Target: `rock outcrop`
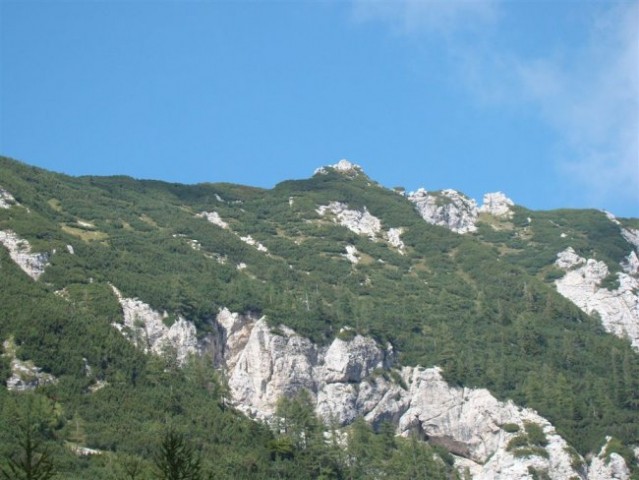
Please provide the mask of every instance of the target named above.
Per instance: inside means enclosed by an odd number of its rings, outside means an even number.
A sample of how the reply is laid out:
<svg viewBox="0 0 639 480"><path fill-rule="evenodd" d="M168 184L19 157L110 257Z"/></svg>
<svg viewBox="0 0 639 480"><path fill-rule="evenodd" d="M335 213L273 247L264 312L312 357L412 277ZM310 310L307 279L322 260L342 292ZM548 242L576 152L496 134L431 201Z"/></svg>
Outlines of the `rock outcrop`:
<svg viewBox="0 0 639 480"><path fill-rule="evenodd" d="M36 281L43 274L48 263L49 253L32 253L32 249L30 243L25 239L20 238L16 233L10 230L0 231L0 243L8 249L11 259L28 275Z"/></svg>
<svg viewBox="0 0 639 480"><path fill-rule="evenodd" d="M548 421L530 409L520 407L509 401L499 401L487 390L451 386L443 378L439 368L405 367L393 368L394 352L389 344L384 350L374 340L345 329L327 346L321 348L286 326L270 327L265 319L231 312L224 308L217 315L218 338L209 341L215 348L214 363L224 370L232 403L250 417L267 422L275 415L279 399L294 396L303 389L309 393L318 415L326 421L344 426L361 416L375 426L386 420L394 423L398 435L418 434L425 440L444 447L456 456L456 465L461 472L468 472L474 479L529 480L534 473L553 479L591 479L616 478L627 480L627 468L621 457L610 455L604 460L603 453L596 458L588 470L582 457L574 452ZM185 333L171 337L162 321L164 316L138 300L124 298L114 289L124 311L124 325L114 325L145 351L160 353L166 340L182 360L199 349L192 325L182 319L176 322ZM512 440L526 435L531 425L542 433L543 441L524 454ZM563 261L576 261L567 254Z"/></svg>
<svg viewBox="0 0 639 480"><path fill-rule="evenodd" d="M400 236L404 233L404 228L391 228L387 231L383 230L381 220L370 213L366 207L361 210L350 209L346 204L339 202L331 202L327 205L321 205L315 210L319 215L325 217L332 217L333 221L338 224L347 228L358 235L364 235L373 240L382 239L386 241L397 250L400 254L404 254L405 245Z"/></svg>
<svg viewBox="0 0 639 480"><path fill-rule="evenodd" d="M375 425L387 419L396 425L398 434L418 433L431 442L442 445L459 457L459 467L482 479L528 479L531 471L546 472L551 478L586 478L572 467L567 445L549 422L531 410L518 407L511 402L500 402L486 390L452 387L445 382L438 368L404 367L400 370L392 370L393 348L382 349L371 339L345 331L327 347L319 347L287 327L269 328L265 319L253 319L223 310L218 316L218 322L224 332L223 366L226 370L232 399L238 408L253 417L266 420L273 416L280 398L293 396L302 389L307 390L315 403L317 413L325 420L347 425L360 415ZM538 455L518 456L508 446L510 440L523 432L530 422L543 430L546 440ZM516 425L521 433L514 433L503 428L507 424Z"/></svg>
<svg viewBox="0 0 639 480"><path fill-rule="evenodd" d="M429 192L422 188L414 192L410 193L407 198L416 205L415 207L422 218L428 223L446 227L455 232L461 234L475 231L477 228L475 224L478 217L478 210L476 201L454 190L450 189L444 190L440 192Z"/></svg>
<svg viewBox="0 0 639 480"><path fill-rule="evenodd" d="M254 239L253 239L251 235L247 235L249 236L240 237L240 241L241 240L245 243L254 247L259 251L263 252L267 252L269 250L264 245Z"/></svg>
<svg viewBox="0 0 639 480"><path fill-rule="evenodd" d="M359 257L359 252L355 246L351 245L347 245L346 248L346 252L344 255L351 263L355 265L359 263L360 258Z"/></svg>
<svg viewBox="0 0 639 480"><path fill-rule="evenodd" d="M329 169L331 169L345 175L353 177L358 175L364 171L361 166L352 163L345 159L341 159L338 163L318 168L314 171L314 175L322 174L324 175L328 173Z"/></svg>
<svg viewBox="0 0 639 480"><path fill-rule="evenodd" d="M635 251L639 252L639 229L628 228L624 227L621 223L612 213L604 211L607 217L614 223L620 227L620 231L625 240L629 243L634 247Z"/></svg>
<svg viewBox="0 0 639 480"><path fill-rule="evenodd" d="M381 230L381 220L369 213L365 206L363 210L357 210L349 209L346 204L339 202L331 202L327 205L319 206L316 210L319 215L324 216L331 212L334 216L334 221L359 235L365 235L374 239Z"/></svg>
<svg viewBox="0 0 639 480"><path fill-rule="evenodd" d="M400 254L404 255L405 245L403 241L402 242L401 236L404 232L404 228L390 228L388 231L386 236L389 243L398 250Z"/></svg>
<svg viewBox="0 0 639 480"><path fill-rule="evenodd" d="M195 217L199 217L204 218L208 221L224 229L228 229L229 225L222 219L218 213L214 211L210 212L203 211Z"/></svg>
<svg viewBox="0 0 639 480"><path fill-rule="evenodd" d="M113 326L117 329L135 345L146 353L151 352L156 354L175 353L178 363L182 364L190 354L195 354L199 352L199 348L195 325L180 316L168 327L164 322L168 317L167 313L160 313L154 310L147 304L137 299L123 297L117 288L112 287L115 294L121 306L123 314L123 323L114 323Z"/></svg>
<svg viewBox="0 0 639 480"><path fill-rule="evenodd" d="M17 202L12 194L6 190L0 187L0 209L8 209L12 207L17 204Z"/></svg>
<svg viewBox="0 0 639 480"><path fill-rule="evenodd" d="M498 217L506 218L507 219L512 218L513 214L512 207L514 206L514 202L504 194L501 192L495 192L493 193L486 193L483 197L483 203L479 210L480 213L486 213Z"/></svg>
<svg viewBox="0 0 639 480"><path fill-rule="evenodd" d="M623 458L618 454L614 452L607 454L605 453L612 438L607 436L606 443L602 448L598 455L594 456L590 463L588 470L588 480L626 480L630 478L630 472Z"/></svg>
<svg viewBox="0 0 639 480"><path fill-rule="evenodd" d="M622 338L628 338L635 349L639 350L639 280L637 274L639 263L635 251L631 253L621 265L626 271L617 273L619 287L613 290L609 290L601 286L602 282L609 274L608 266L603 262L580 257L571 247L557 254L556 266L567 272L563 277L555 281L557 291L577 305L581 309L588 314L598 313L606 331Z"/></svg>
<svg viewBox="0 0 639 480"><path fill-rule="evenodd" d="M7 390L21 392L33 390L37 387L55 383L58 381L56 377L48 373L44 372L30 360L24 361L17 358L15 352L16 348L12 340L7 340L3 342L4 353L3 356L9 357L10 361L11 375L6 381Z"/></svg>

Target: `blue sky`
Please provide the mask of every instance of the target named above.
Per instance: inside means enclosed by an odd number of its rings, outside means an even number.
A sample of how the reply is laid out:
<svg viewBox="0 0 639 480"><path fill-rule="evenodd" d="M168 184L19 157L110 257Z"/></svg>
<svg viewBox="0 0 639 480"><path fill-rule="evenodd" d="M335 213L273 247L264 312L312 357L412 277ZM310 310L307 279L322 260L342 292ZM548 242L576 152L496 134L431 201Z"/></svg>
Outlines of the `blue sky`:
<svg viewBox="0 0 639 480"><path fill-rule="evenodd" d="M316 167L346 158L363 166L367 174L384 185L435 190L454 187L479 200L485 192L502 190L519 204L538 210L566 207L607 209L619 216L639 216L639 1L371 1L110 1L0 0L0 153L51 170L72 174L121 174L186 183L223 181L269 187L285 179L309 177Z"/></svg>

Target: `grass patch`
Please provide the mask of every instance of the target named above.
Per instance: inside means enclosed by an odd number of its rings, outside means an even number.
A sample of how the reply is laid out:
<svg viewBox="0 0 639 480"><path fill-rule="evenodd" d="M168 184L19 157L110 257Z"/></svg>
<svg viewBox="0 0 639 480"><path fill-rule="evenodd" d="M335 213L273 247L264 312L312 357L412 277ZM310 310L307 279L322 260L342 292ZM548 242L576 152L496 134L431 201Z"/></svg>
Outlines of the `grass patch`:
<svg viewBox="0 0 639 480"><path fill-rule="evenodd" d="M61 203L58 199L54 198L51 199L47 201L47 203L54 211L58 212L62 212L63 210L61 204Z"/></svg>
<svg viewBox="0 0 639 480"><path fill-rule="evenodd" d="M86 242L96 241L100 241L104 240L108 238L108 234L97 230L88 230L84 228L66 225L62 225L61 228L64 232L74 236Z"/></svg>

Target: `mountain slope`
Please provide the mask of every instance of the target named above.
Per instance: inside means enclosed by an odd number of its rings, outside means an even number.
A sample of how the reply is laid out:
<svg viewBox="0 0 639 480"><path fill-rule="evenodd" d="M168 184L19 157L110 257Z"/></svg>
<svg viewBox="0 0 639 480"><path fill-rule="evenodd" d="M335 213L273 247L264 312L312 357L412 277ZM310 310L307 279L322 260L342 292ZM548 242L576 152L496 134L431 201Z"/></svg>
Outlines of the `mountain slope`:
<svg viewBox="0 0 639 480"><path fill-rule="evenodd" d="M344 163L318 171L311 179L282 182L271 190L224 184L180 185L118 177L65 177L2 158L0 162L0 230L5 233L0 252L3 277L0 338L14 340L20 356L64 381L81 378L83 383L125 381L131 389L150 360L126 341L126 337L151 351L156 339L189 322L195 326L192 347L219 365L223 354L218 311L224 307L256 319L263 316L272 329L288 328L325 349L338 336L360 334L392 348L395 367L439 367L450 384L488 388L497 398L533 408L555 425L559 433L581 453L598 452L608 434L628 445L639 445L639 357L628 340L604 333L598 306L575 305L555 283L566 275L556 256L570 247L575 253L602 263L608 271L596 287L615 292L626 277L636 279L637 272L622 266L630 261L637 220L615 219L599 211L532 212L493 195L479 209L459 194L448 191L406 196L379 186L359 168ZM137 299L156 312L156 336L135 337L135 316L127 320L123 299ZM15 261L20 256L29 275ZM96 434L92 444L104 446ZM90 364L91 380L83 374Z"/></svg>

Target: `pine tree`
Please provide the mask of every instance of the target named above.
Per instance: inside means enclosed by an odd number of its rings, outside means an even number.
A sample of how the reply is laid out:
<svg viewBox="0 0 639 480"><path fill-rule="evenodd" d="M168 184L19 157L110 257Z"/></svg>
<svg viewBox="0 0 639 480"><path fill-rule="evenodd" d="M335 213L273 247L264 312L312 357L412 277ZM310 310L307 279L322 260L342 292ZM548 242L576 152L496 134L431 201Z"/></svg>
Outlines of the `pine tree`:
<svg viewBox="0 0 639 480"><path fill-rule="evenodd" d="M177 432L170 428L166 433L163 439L158 452L155 457L155 464L157 472L157 478L160 480L199 480L202 478L200 458L196 453L191 445L188 444L183 434Z"/></svg>
<svg viewBox="0 0 639 480"><path fill-rule="evenodd" d="M47 480L53 478L57 472L50 454L43 446L43 441L39 433L41 425L34 416L34 397L29 396L26 403L26 412L19 422L15 440L19 453L6 460L6 466L0 466L0 478L4 480Z"/></svg>

